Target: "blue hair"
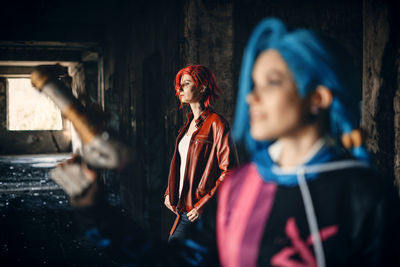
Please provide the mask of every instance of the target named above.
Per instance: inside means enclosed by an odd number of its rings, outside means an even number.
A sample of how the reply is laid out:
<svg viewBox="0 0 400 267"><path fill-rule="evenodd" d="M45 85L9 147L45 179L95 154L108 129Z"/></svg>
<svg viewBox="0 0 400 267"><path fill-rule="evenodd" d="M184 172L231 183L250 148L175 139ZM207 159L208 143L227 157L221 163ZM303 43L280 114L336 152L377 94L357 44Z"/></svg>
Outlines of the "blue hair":
<svg viewBox="0 0 400 267"><path fill-rule="evenodd" d="M261 148L269 146L270 142L266 141L262 142L254 140L250 135L249 114L249 107L245 100L246 96L253 89L252 74L253 66L258 55L268 49L273 49L278 51L287 64L294 78L300 97L304 98L312 94L319 85L326 86L332 92L333 98L332 104L329 110L330 126L330 134L337 139L341 139L342 134L346 134L359 127L359 109L360 89L355 78L356 74L350 57L343 48L327 37L318 34L310 30L300 29L289 32L281 21L275 18L266 18L257 25L250 38L244 53L239 82L239 89L236 107L236 111L232 134L234 140L238 143L244 143L249 152L253 153ZM368 159L368 153L362 146L351 151L354 156L361 159Z"/></svg>

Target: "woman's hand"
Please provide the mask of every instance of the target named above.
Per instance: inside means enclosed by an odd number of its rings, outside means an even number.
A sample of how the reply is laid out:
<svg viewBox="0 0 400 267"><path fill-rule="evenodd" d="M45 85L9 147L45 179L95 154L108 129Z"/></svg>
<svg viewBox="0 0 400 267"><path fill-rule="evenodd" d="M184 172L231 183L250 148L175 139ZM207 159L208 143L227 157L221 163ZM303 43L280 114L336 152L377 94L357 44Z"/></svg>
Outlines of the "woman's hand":
<svg viewBox="0 0 400 267"><path fill-rule="evenodd" d="M197 220L199 218L200 214L196 208L194 208L189 212L188 211L187 216L190 221L193 222Z"/></svg>
<svg viewBox="0 0 400 267"><path fill-rule="evenodd" d="M177 214L176 212L170 203L169 196L170 195L166 195L165 198L164 203L166 207L174 213Z"/></svg>

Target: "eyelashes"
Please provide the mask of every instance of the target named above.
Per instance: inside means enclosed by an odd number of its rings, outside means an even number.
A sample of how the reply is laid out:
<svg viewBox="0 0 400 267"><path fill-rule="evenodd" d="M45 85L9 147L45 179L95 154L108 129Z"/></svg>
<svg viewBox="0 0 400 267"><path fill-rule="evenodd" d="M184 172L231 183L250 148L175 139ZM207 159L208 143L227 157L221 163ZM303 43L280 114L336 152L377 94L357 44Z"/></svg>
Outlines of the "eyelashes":
<svg viewBox="0 0 400 267"><path fill-rule="evenodd" d="M185 87L186 86L190 85L190 83L183 83L185 84L181 84L180 87L181 88Z"/></svg>
<svg viewBox="0 0 400 267"><path fill-rule="evenodd" d="M282 81L277 79L272 79L267 82L269 84L267 85L274 86L278 86L282 85Z"/></svg>

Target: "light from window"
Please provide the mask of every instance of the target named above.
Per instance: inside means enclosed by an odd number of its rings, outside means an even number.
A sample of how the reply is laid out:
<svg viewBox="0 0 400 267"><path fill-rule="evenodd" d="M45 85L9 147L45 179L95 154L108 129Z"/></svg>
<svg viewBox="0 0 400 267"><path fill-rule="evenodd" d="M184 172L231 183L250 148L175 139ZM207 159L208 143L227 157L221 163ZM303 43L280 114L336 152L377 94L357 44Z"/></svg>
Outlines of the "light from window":
<svg viewBox="0 0 400 267"><path fill-rule="evenodd" d="M61 114L60 111L49 98L32 87L30 79L24 78L8 78L8 130L14 130L18 131L29 130L63 130Z"/></svg>

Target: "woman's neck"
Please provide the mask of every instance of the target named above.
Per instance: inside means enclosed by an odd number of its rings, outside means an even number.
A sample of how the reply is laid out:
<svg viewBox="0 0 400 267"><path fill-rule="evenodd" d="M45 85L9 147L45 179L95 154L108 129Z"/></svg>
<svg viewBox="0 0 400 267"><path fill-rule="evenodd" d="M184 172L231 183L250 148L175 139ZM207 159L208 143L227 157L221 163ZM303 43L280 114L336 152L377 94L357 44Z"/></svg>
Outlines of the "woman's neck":
<svg viewBox="0 0 400 267"><path fill-rule="evenodd" d="M281 145L281 149L278 161L278 164L282 167L295 167L301 164L306 160L314 146L314 145L321 137L319 129L316 125L309 125L302 128L297 131L289 136L282 137L278 139Z"/></svg>
<svg viewBox="0 0 400 267"><path fill-rule="evenodd" d="M194 120L197 120L200 116L204 109L201 104L200 102L196 102L194 103L190 103L190 106L194 116Z"/></svg>

